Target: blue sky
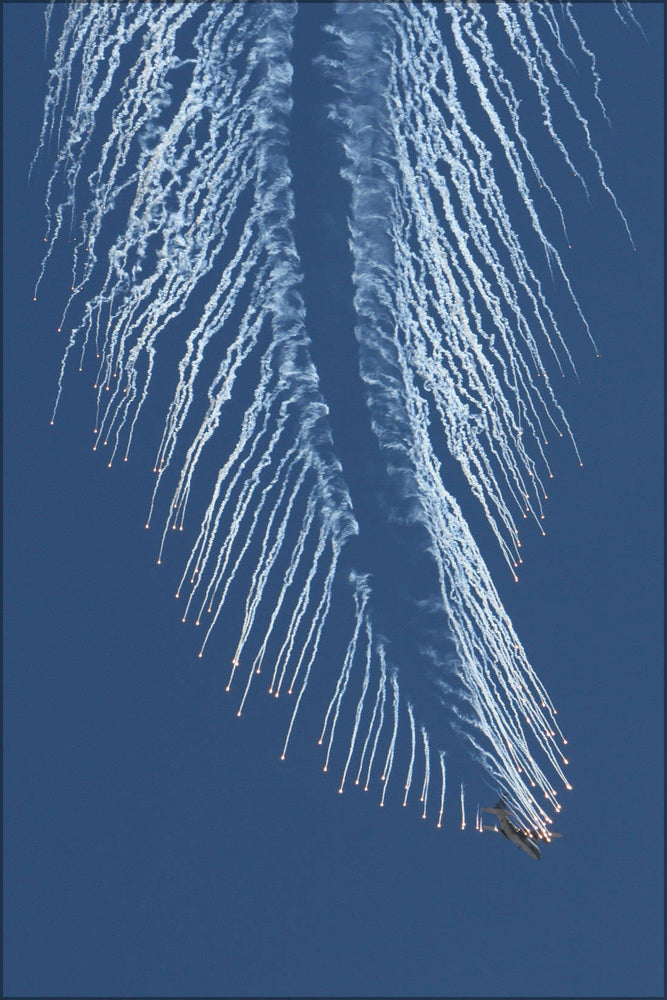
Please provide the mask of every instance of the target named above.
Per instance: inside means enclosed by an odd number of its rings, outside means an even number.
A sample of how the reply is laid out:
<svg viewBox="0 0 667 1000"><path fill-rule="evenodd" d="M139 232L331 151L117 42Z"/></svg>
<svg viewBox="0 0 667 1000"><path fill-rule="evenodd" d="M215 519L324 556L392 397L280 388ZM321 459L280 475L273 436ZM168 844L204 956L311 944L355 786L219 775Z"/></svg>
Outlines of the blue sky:
<svg viewBox="0 0 667 1000"><path fill-rule="evenodd" d="M594 184L591 206L580 200L569 211L568 272L601 350L599 361L574 322L565 332L581 377L557 387L583 457L584 469L560 449L544 538L529 539L520 584L511 584L499 556L485 552L519 636L560 711L571 749L571 792L558 824L564 835L537 866L501 839L422 823L393 796L384 809L354 788L340 797L305 735L285 763L279 761L285 717L258 699L239 722L223 691L226 675L214 656L197 660L193 634L182 626L172 597L179 561L155 567L155 536L142 528L151 482L139 459L111 470L91 448L92 395L87 376L69 376L58 422L48 426L63 346L55 331L68 285L67 254L58 252L36 305L31 299L43 247L45 167L27 184L27 170L38 139L46 82L41 5L4 4L4 369L5 373L4 990L13 995L243 995L648 996L662 993L663 869L662 505L663 9L661 4L636 5L648 40L591 5L577 5L577 18L597 60L612 131L596 119L595 137L609 180L630 222L637 250L633 252L613 208ZM307 276L304 293L315 331L326 337L325 293L341 336L338 411L333 376L332 424L345 434L345 350L355 362L349 277L342 260L328 258L317 231L333 232L345 205L321 199L334 181L325 130L315 134L316 102L307 55L317 52L320 14L310 5L297 15L293 145L297 238ZM305 161L311 134L329 175Z"/></svg>

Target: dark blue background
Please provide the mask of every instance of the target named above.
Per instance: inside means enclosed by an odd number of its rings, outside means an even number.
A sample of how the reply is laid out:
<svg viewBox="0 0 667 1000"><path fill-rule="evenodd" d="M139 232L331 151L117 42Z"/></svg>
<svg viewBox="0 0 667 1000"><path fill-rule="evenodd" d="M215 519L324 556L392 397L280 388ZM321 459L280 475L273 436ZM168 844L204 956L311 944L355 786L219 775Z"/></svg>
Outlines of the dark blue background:
<svg viewBox="0 0 667 1000"><path fill-rule="evenodd" d="M155 535L142 527L151 480L137 460L107 470L104 458L92 454L90 373L69 376L56 427L49 421L63 344L55 331L69 284L66 253L57 254L37 304L31 295L42 254L44 166L29 186L26 171L37 143L46 83L41 4L4 4L5 542L4 799L4 989L8 994L573 995L658 995L662 990L662 299L663 221L662 97L663 7L635 5L649 41L597 5L577 5L577 18L597 60L613 132L596 119L595 140L632 229L638 251L633 252L613 209L591 180L592 204L572 203L568 271L602 352L596 361L578 325L564 330L582 378L556 385L585 460L582 471L565 451L558 452L545 538L527 541L520 585L496 573L503 600L538 672L558 707L570 742L572 791L558 824L564 835L537 866L501 839L422 824L393 797L383 812L361 791L335 795L335 775L323 775L315 751L278 760L286 716L257 697L240 722L222 690L227 676L212 657L197 660L193 634L182 626L172 597L179 561L155 567ZM306 218L322 191L301 160L312 95L297 60L293 149L297 206L296 231L314 309L320 252ZM331 319L344 326L353 371L349 275L327 289L344 301ZM316 17L311 7L298 15L296 42L317 49ZM345 211L343 202L326 206L332 232Z"/></svg>

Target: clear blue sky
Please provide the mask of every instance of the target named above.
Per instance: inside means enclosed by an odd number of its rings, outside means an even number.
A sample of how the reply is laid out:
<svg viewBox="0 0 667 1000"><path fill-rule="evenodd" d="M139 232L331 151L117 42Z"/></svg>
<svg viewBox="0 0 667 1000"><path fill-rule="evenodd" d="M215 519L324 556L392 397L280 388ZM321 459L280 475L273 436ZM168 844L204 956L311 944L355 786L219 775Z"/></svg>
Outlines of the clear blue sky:
<svg viewBox="0 0 667 1000"><path fill-rule="evenodd" d="M570 742L572 790L558 825L564 835L537 865L499 838L421 824L394 796L385 809L353 788L341 797L305 737L284 764L278 760L286 717L257 698L240 722L222 690L227 676L214 655L198 660L192 632L181 625L172 595L180 561L155 567L155 535L142 528L152 479L138 458L111 471L92 449L92 372L69 376L57 424L49 427L63 344L55 330L69 286L66 253L58 252L37 304L31 300L43 248L45 166L28 186L27 170L38 140L46 82L41 4L4 4L4 501L5 508L4 824L4 992L9 995L236 995L651 996L663 991L663 719L662 644L663 322L663 5L635 5L648 40L593 5L576 5L581 30L596 54L612 130L596 120L595 140L638 247L633 253L613 208L594 184L591 207L580 201L569 211L569 274L602 353L597 361L579 326L565 331L581 377L557 387L585 462L581 470L564 450L558 456L544 539L530 539L520 584L509 584L500 561L488 556L515 627L557 706ZM309 4L296 18L293 147L297 215L295 230L307 277L304 292L316 332L323 321L320 295L342 293L335 316L352 350L350 285L342 262L332 260L328 280L317 284L327 243L316 235L346 210L321 198L329 177L304 163L308 141L332 172L325 130L318 132L310 56L318 49L321 9ZM346 422L332 401L333 425Z"/></svg>

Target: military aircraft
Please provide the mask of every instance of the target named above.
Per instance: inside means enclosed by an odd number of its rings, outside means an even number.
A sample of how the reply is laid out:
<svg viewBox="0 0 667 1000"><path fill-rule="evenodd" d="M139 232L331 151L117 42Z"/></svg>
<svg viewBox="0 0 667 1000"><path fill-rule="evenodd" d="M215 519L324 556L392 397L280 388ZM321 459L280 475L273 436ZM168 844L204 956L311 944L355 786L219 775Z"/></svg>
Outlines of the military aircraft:
<svg viewBox="0 0 667 1000"><path fill-rule="evenodd" d="M534 839L549 839L562 836L560 834L549 831L548 838L536 831L525 832L514 825L509 819L507 806L502 797L495 807L486 807L481 810L494 814L498 819L500 826L482 826L481 829L499 832L507 839L537 861L541 859L541 852Z"/></svg>

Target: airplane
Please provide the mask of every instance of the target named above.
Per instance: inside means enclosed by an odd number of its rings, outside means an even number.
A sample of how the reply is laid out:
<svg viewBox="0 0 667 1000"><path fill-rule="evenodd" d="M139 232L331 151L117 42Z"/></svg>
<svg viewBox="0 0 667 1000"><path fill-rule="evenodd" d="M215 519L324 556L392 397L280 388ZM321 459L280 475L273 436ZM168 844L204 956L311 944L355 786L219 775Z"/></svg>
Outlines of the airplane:
<svg viewBox="0 0 667 1000"><path fill-rule="evenodd" d="M549 840L553 837L560 837L560 834L549 831L548 838L536 831L527 833L515 826L509 819L507 806L502 796L495 807L486 807L481 810L494 814L499 820L500 826L482 826L481 829L499 832L507 839L537 861L541 859L541 852L534 840L538 838Z"/></svg>

